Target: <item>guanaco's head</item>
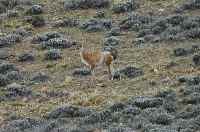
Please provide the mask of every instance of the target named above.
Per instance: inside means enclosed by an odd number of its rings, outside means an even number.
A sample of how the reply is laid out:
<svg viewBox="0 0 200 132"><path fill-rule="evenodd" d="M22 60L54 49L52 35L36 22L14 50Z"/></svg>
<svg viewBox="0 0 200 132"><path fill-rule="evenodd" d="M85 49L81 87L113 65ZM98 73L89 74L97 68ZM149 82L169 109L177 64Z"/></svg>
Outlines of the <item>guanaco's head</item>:
<svg viewBox="0 0 200 132"><path fill-rule="evenodd" d="M109 51L111 54L113 58L113 60L116 60L118 56L118 52L115 48L111 47L106 47L102 50L107 51Z"/></svg>

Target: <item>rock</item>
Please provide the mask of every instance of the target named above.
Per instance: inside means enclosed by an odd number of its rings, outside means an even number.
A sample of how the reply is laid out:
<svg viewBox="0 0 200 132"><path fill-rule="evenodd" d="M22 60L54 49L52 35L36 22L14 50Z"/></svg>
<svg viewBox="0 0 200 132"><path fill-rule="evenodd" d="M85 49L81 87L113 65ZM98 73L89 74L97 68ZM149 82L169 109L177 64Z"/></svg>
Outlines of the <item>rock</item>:
<svg viewBox="0 0 200 132"><path fill-rule="evenodd" d="M94 1L86 0L66 0L64 3L64 9L67 10L71 10L82 9L97 8L101 8L108 7L110 3L109 0L92 0Z"/></svg>
<svg viewBox="0 0 200 132"><path fill-rule="evenodd" d="M43 13L43 9L42 6L38 5L33 5L32 7L31 5L31 9L30 7L26 12L26 14L35 15L37 15Z"/></svg>
<svg viewBox="0 0 200 132"><path fill-rule="evenodd" d="M42 47L43 49L50 48L62 49L66 48L70 48L74 45L76 45L76 42L72 40L63 38L51 38L53 39L49 39L49 40L42 43Z"/></svg>
<svg viewBox="0 0 200 132"><path fill-rule="evenodd" d="M38 82L44 82L48 80L49 80L49 76L47 75L43 72L37 72L36 74L35 72L31 78L31 81Z"/></svg>
<svg viewBox="0 0 200 132"><path fill-rule="evenodd" d="M78 117L83 117L91 115L93 112L93 110L91 109L81 107L70 105L66 105L62 106L50 112L46 117L47 119L50 118L50 119L63 118Z"/></svg>
<svg viewBox="0 0 200 132"><path fill-rule="evenodd" d="M200 55L194 55L192 59L193 62L196 66L200 65Z"/></svg>
<svg viewBox="0 0 200 132"><path fill-rule="evenodd" d="M139 5L137 5L139 4L134 1L136 0L129 0L125 2L121 2L113 5L112 10L114 13L120 13L132 11L138 8Z"/></svg>
<svg viewBox="0 0 200 132"><path fill-rule="evenodd" d="M60 51L61 50L54 49L52 49L48 51L45 53L45 60L55 60L63 58L62 57Z"/></svg>
<svg viewBox="0 0 200 132"><path fill-rule="evenodd" d="M73 76L84 76L91 75L91 71L87 69L81 69L77 68L79 69L74 69L72 73Z"/></svg>
<svg viewBox="0 0 200 132"><path fill-rule="evenodd" d="M80 22L79 21L81 20L74 18L64 18L63 20L59 20L53 23L53 27L77 27L78 26Z"/></svg>
<svg viewBox="0 0 200 132"><path fill-rule="evenodd" d="M18 55L18 61L22 62L27 61L33 61L34 59L34 57L32 53L22 53Z"/></svg>
<svg viewBox="0 0 200 132"><path fill-rule="evenodd" d="M112 46L110 47L114 46L118 46L120 42L120 39L116 37L112 36L111 37L105 38L104 45L107 46Z"/></svg>

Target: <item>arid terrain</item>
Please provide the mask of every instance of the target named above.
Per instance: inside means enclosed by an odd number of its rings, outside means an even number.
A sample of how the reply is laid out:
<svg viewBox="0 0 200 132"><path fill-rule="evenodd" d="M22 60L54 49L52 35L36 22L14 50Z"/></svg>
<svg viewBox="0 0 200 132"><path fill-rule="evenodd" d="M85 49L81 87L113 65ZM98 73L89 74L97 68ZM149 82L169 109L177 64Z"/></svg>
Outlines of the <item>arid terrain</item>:
<svg viewBox="0 0 200 132"><path fill-rule="evenodd" d="M200 29L200 0L0 0L0 132L119 132L196 132L200 131ZM113 65L114 69L113 72L114 80L109 80L106 66L97 67L95 71L95 80L92 76L90 71L85 65L81 63L80 50L81 46L93 50L108 50L114 48L118 51L118 56Z"/></svg>

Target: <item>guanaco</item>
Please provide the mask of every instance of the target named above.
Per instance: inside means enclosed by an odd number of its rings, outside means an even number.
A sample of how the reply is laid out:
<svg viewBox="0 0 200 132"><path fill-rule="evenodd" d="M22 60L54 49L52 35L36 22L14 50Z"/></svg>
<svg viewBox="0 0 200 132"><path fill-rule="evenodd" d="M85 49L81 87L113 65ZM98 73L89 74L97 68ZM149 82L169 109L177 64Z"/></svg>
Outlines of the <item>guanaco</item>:
<svg viewBox="0 0 200 132"><path fill-rule="evenodd" d="M118 54L116 49L112 48L111 48L108 50L101 50L91 51L91 50L87 48L83 48L82 46L80 53L82 63L89 67L93 76L94 76L94 69L99 66L106 65L108 69L108 73L109 77L110 80L114 80L113 79L112 71L110 70L113 70L112 64L115 59L117 58L117 54Z"/></svg>

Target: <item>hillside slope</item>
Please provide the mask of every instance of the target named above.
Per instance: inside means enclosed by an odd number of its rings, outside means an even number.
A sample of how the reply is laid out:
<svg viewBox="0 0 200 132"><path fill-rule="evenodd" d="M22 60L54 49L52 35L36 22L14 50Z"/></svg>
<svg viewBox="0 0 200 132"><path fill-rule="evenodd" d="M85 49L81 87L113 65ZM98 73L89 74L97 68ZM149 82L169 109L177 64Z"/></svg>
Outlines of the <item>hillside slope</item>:
<svg viewBox="0 0 200 132"><path fill-rule="evenodd" d="M111 1L105 0L0 0L0 89L0 123L2 132L22 131L31 132L36 131L41 132L50 131L54 132L75 131L126 131L163 132L171 131L192 132L200 130L199 119L199 109L200 97L199 90L200 82L199 73L200 57L199 53L200 23L200 0L194 0L185 1L179 0L131 0L123 1L115 0ZM94 50L110 48L111 47L117 49L119 54L114 64L114 69L113 73L116 77L113 81L109 80L106 67L104 66L100 67L95 70L95 81L86 67L81 63L79 54L81 46Z"/></svg>

